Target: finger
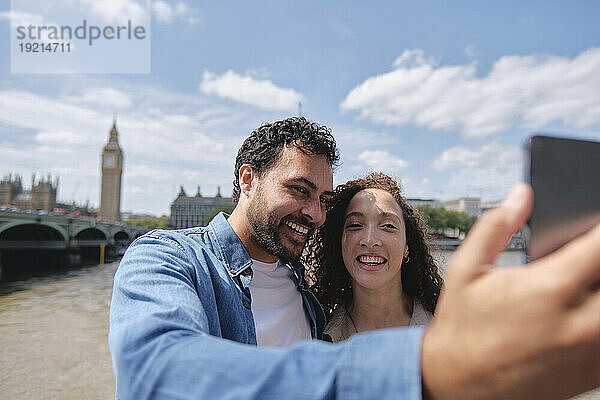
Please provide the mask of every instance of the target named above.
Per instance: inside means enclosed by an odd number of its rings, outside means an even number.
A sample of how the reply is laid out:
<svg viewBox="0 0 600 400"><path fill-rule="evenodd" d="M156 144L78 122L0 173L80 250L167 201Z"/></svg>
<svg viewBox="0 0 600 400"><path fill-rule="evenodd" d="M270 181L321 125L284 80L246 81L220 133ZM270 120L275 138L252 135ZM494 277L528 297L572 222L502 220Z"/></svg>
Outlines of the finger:
<svg viewBox="0 0 600 400"><path fill-rule="evenodd" d="M532 263L532 267L542 269L544 274L552 274L556 277L563 277L566 284L571 286L573 290L579 291L587 289L597 288L600 283L600 223L589 232L579 238L572 241L557 251L547 256Z"/></svg>
<svg viewBox="0 0 600 400"><path fill-rule="evenodd" d="M585 344L594 343L600 348L600 291L589 293L585 300L578 305L569 322L566 326L571 337L563 338L565 343L581 343ZM599 366L600 368L600 359L598 359Z"/></svg>
<svg viewBox="0 0 600 400"><path fill-rule="evenodd" d="M485 213L479 218L455 254L451 262L454 274L462 278L463 282L472 280L488 269L500 252L504 250L509 239L524 224L530 213L533 200L533 195L530 185L520 183L512 187L509 193L500 206Z"/></svg>

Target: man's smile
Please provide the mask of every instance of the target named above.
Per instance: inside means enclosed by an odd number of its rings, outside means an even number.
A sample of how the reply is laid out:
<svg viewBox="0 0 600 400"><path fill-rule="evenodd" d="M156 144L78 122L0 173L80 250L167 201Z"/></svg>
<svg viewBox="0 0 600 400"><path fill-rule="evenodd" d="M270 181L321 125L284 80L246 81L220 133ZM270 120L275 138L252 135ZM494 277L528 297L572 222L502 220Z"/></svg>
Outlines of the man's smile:
<svg viewBox="0 0 600 400"><path fill-rule="evenodd" d="M296 223L288 220L289 221L285 221L285 224L295 233L301 236L306 237L310 229Z"/></svg>

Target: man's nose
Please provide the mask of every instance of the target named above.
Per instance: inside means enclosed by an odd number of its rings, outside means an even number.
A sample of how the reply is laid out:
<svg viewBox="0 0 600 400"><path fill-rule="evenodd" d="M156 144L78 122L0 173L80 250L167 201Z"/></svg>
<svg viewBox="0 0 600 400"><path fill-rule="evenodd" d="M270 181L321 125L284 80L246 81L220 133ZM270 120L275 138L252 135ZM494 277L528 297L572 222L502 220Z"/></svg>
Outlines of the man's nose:
<svg viewBox="0 0 600 400"><path fill-rule="evenodd" d="M326 213L325 208L319 198L315 200L311 200L307 203L302 211L303 215L313 223L315 224L315 228L321 226L324 222L326 217Z"/></svg>

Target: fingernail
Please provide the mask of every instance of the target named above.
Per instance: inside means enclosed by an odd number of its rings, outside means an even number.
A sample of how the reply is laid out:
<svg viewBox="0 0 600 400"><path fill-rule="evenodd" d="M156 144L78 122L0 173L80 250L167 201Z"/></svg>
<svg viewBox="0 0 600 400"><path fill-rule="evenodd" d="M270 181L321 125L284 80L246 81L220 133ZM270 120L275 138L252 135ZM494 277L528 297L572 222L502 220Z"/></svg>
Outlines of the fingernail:
<svg viewBox="0 0 600 400"><path fill-rule="evenodd" d="M502 203L502 206L506 207L515 208L519 208L523 203L525 199L527 192L527 186L524 184L517 184L512 187Z"/></svg>

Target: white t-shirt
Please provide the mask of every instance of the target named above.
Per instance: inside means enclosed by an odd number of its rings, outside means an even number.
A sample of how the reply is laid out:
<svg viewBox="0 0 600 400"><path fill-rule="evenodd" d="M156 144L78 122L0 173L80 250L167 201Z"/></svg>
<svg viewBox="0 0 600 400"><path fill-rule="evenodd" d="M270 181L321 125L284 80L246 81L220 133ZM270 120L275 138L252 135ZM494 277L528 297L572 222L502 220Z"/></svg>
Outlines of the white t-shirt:
<svg viewBox="0 0 600 400"><path fill-rule="evenodd" d="M278 346L287 347L298 341L311 339L311 332L309 320L304 310L302 297L293 278L293 272L285 265L280 262L268 263L252 260L253 275L249 287L251 298L251 308L254 318L258 346Z"/></svg>

